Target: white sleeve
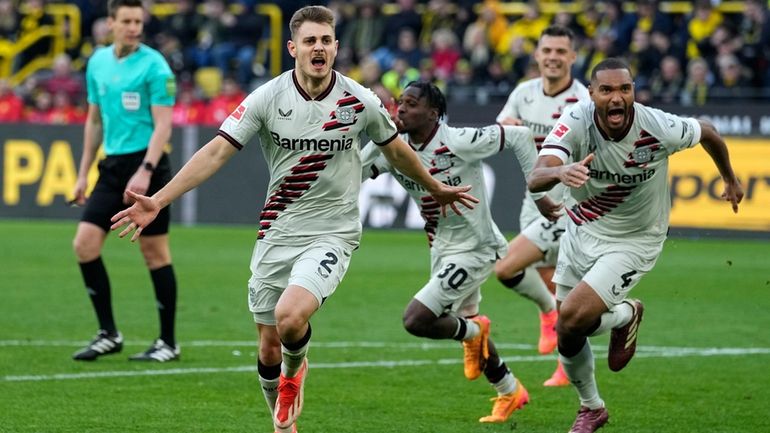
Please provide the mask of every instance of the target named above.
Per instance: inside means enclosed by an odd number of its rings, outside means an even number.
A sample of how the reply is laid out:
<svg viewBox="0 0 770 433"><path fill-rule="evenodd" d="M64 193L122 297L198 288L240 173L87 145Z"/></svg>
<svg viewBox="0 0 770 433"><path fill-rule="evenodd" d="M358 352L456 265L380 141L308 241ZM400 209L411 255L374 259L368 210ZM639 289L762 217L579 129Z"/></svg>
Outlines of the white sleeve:
<svg viewBox="0 0 770 433"><path fill-rule="evenodd" d="M364 105L366 120L365 130L367 135L372 141L378 145L383 145L388 143L394 139L398 133L395 125L391 118L391 116L378 97L370 90L362 87L363 90L361 100Z"/></svg>
<svg viewBox="0 0 770 433"><path fill-rule="evenodd" d="M446 127L448 139L446 144L453 153L465 161L471 162L484 159L503 150L505 143L505 131L501 125L488 125L488 126L477 128L464 128Z"/></svg>
<svg viewBox="0 0 770 433"><path fill-rule="evenodd" d="M516 105L516 100L518 95L518 91L519 87L516 87L511 93L502 109L496 118L496 122L500 123L506 118L519 118L519 114Z"/></svg>
<svg viewBox="0 0 770 433"><path fill-rule="evenodd" d="M373 141L369 141L361 150L362 169L362 183L368 179L374 179L379 176L379 174L390 171L391 167L386 157L382 153L380 147L376 145Z"/></svg>
<svg viewBox="0 0 770 433"><path fill-rule="evenodd" d="M654 108L646 107L649 114L652 118L652 123L658 131L649 131L654 135L660 137L660 141L665 147L668 154L672 154L685 149L693 147L699 143L701 138L701 129L700 122L694 118L687 118L668 113Z"/></svg>
<svg viewBox="0 0 770 433"><path fill-rule="evenodd" d="M580 103L571 107L561 115L558 121L544 141L539 156L552 155L561 159L563 163L567 163L573 156L574 151L580 147L581 142L585 140L586 123L591 121L588 110L583 109L584 105Z"/></svg>
<svg viewBox="0 0 770 433"><path fill-rule="evenodd" d="M262 128L264 108L270 99L266 93L265 88L268 86L261 86L248 95L239 105L223 122L219 129L219 133L238 149L246 145L257 132Z"/></svg>

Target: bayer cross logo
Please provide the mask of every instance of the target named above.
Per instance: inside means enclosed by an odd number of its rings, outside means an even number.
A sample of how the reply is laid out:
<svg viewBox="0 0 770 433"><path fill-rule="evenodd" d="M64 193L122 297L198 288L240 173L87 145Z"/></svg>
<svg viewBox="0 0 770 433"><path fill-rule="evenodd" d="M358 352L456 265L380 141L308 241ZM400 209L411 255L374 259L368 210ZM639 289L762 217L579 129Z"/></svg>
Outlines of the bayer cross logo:
<svg viewBox="0 0 770 433"><path fill-rule="evenodd" d="M652 160L652 151L648 148L638 148L633 150L633 158L636 163L646 163Z"/></svg>
<svg viewBox="0 0 770 433"><path fill-rule="evenodd" d="M340 124L350 124L354 123L355 119L354 120L355 109L352 107L337 107L335 111L336 118Z"/></svg>

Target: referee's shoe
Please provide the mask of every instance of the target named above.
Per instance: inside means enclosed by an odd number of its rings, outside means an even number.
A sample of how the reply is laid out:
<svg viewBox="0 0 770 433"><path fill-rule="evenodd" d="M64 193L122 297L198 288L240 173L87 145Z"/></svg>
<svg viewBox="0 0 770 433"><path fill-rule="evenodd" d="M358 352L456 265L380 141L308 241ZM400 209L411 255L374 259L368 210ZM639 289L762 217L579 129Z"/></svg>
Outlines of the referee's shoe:
<svg viewBox="0 0 770 433"><path fill-rule="evenodd" d="M176 360L179 360L180 356L180 349L178 345L173 347L166 343L162 339L158 338L148 350L134 355L128 358L132 361L147 361L164 362Z"/></svg>
<svg viewBox="0 0 770 433"><path fill-rule="evenodd" d="M123 345L123 336L118 332L111 336L106 330L99 330L95 338L87 346L73 354L73 359L81 361L92 361L101 356L121 352Z"/></svg>

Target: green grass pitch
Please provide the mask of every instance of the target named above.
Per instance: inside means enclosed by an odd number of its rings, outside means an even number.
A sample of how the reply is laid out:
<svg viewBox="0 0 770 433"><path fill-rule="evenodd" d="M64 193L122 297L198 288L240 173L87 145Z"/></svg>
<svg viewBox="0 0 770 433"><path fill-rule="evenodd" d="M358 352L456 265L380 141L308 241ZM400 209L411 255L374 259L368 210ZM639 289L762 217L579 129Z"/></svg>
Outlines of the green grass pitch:
<svg viewBox="0 0 770 433"><path fill-rule="evenodd" d="M182 361L163 365L128 363L127 356L145 349L157 334L157 321L149 275L143 267L137 245L110 237L103 255L113 284L113 301L117 322L127 341L123 352L91 363L75 363L69 356L94 335L96 325L71 248L75 222L0 221L0 432L271 432L271 425L256 377L255 327L245 305L249 259L256 235L254 227L172 227L172 249L179 285L178 338L182 346ZM482 378L471 383L463 378L460 346L455 342L418 339L407 334L400 325L403 308L428 277L428 251L423 233L367 230L342 284L312 321L314 330L304 410L299 422L300 432L442 432L567 432L579 405L572 388L548 389L541 385L554 368L554 358L536 355L537 311L534 305L491 280L485 284L482 311L492 318L492 336L508 364L529 390L532 402L505 424L483 425L476 420L489 412L494 391ZM603 433L664 432L770 432L770 243L763 241L690 240L670 239L656 267L631 293L644 300L646 308L637 357L620 373L611 373L605 364L607 337L593 339L599 388L611 414Z"/></svg>

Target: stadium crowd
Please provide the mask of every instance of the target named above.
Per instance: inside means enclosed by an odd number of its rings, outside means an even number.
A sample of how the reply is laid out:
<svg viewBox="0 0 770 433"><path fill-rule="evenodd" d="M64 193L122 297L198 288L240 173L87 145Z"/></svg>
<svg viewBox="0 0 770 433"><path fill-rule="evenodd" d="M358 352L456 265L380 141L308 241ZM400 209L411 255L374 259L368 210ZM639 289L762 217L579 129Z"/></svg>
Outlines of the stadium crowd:
<svg viewBox="0 0 770 433"><path fill-rule="evenodd" d="M770 18L766 0L745 0L741 13L723 13L709 0L694 1L691 13L663 13L655 0L638 0L631 12L619 1L581 1L579 12L542 13L542 2L523 3L523 14L506 15L499 0L459 0L331 1L272 0L283 12L284 28L293 11L307 4L325 4L336 13L340 49L335 68L375 91L386 102L398 97L405 84L416 79L431 80L447 93L449 100L502 101L519 81L539 74L531 55L542 29L555 22L576 32L578 57L573 75L586 82L591 68L607 57L625 57L634 68L637 99L641 102L698 105L770 97ZM145 26L146 43L162 52L176 74L179 88L173 123L219 125L251 89L270 79L266 57L260 54L257 42L270 36L269 20L255 11L257 0L176 0L176 14L147 14ZM50 70L40 70L15 87L0 77L0 122L25 122L56 124L83 123L86 109L83 70L94 48L110 44L104 0L69 0L81 11L82 40L78 47L56 57ZM46 0L0 0L0 44L11 43L39 26L54 22L45 10ZM49 49L43 39L15 58L16 69ZM291 66L288 54L284 53L284 69Z"/></svg>

